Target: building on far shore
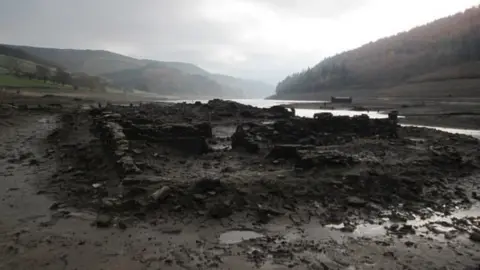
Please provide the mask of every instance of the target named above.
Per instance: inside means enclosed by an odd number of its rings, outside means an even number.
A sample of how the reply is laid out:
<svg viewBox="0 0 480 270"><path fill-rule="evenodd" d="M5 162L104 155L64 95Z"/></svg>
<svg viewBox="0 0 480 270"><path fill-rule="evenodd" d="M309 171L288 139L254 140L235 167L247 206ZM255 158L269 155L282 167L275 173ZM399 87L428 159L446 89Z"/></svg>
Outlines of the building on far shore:
<svg viewBox="0 0 480 270"><path fill-rule="evenodd" d="M336 97L332 96L331 99L331 103L340 103L351 104L353 101L352 97Z"/></svg>

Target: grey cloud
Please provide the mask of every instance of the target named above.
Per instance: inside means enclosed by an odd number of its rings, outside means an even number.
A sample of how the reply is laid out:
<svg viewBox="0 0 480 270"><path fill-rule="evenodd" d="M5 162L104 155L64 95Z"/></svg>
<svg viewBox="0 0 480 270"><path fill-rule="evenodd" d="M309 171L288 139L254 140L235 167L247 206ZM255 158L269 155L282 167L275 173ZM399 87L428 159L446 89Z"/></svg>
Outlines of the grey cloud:
<svg viewBox="0 0 480 270"><path fill-rule="evenodd" d="M0 11L0 43L63 48L90 49L106 49L136 57L160 60L191 62L209 70L235 76L265 80L274 83L289 74L315 64L325 56L357 42L355 35L346 35L345 31L353 31L349 21L340 21L339 17L346 15L379 0L179 0L1 0ZM226 3L235 4L246 4L246 10L224 10ZM355 18L365 18L369 11Z"/></svg>
<svg viewBox="0 0 480 270"><path fill-rule="evenodd" d="M24 45L82 49L107 49L137 57L161 60L190 62L210 70L231 75L265 80L274 83L290 73L314 63L312 57L296 55L292 61L292 55L278 54L278 48L272 53L266 44L239 43L239 37L243 32L257 29L256 21L242 21L234 23L221 23L202 14L202 9L208 4L215 6L216 2L211 0L103 0L99 1L93 0L3 0L0 16L0 42ZM334 13L338 14L367 0L353 1L342 0L332 1L305 0L301 1L281 0L229 0L257 5L261 8L267 7L282 16L283 12L291 12L292 16L314 15L317 11L320 16L329 16ZM245 60L238 62L220 61L222 52L232 52Z"/></svg>

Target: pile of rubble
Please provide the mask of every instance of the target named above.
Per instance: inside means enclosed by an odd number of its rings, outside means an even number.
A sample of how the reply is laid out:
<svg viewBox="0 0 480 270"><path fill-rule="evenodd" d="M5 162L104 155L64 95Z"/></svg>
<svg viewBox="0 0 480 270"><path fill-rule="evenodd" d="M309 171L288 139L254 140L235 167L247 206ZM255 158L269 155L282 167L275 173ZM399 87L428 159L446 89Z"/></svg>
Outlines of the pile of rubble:
<svg viewBox="0 0 480 270"><path fill-rule="evenodd" d="M121 115L98 111L93 111L95 130L103 143L105 148L114 158L118 167L119 175L123 176L140 173L141 171L136 165L133 159L129 154L129 142L123 131L123 127L114 121L120 119Z"/></svg>
<svg viewBox="0 0 480 270"><path fill-rule="evenodd" d="M118 181L110 180L110 184L119 186L117 196L100 199L101 205L137 213L155 213L166 211L175 215L179 212L221 218L237 213L253 212L260 222L267 222L270 218L306 207L310 212L324 209L318 216L324 220L339 221L366 214L375 213L400 205L413 211L427 207L438 210L468 204L473 198L464 188L480 169L480 145L478 141L465 136L451 135L435 131L400 127L391 119L370 119L366 116L350 117L335 117L330 114L320 114L314 119L291 117L290 111L277 107L268 109L256 108L231 102L214 100L206 104L143 104L139 106L109 106L90 110L93 133L116 165ZM233 149L218 149L212 144L221 140L217 127L222 127L222 136L234 127L230 140L224 142ZM99 180L93 171L91 182L83 175L82 181L96 184ZM94 186L96 199L108 192ZM266 123L263 117L282 117ZM250 113L240 113L241 122L237 117L237 111Z"/></svg>
<svg viewBox="0 0 480 270"><path fill-rule="evenodd" d="M203 121L219 121L229 119L285 119L295 116L295 111L281 106L275 106L268 108L259 108L231 101L215 99L205 103L198 102L192 103L165 103L159 104L151 103L127 106L107 106L106 109L115 113L119 113L124 117L137 124L170 123L192 122Z"/></svg>
<svg viewBox="0 0 480 270"><path fill-rule="evenodd" d="M363 115L354 117L342 116L335 117L331 114L327 113L316 115L315 119L301 118L294 118L286 120L280 120L270 125L266 125L251 123L243 123L237 127L235 134L232 137L232 148L244 147L248 152L258 152L262 145L289 144L312 145L323 146L327 145L344 144L359 138L369 138L373 137L383 139L397 138L397 122L386 119L369 119L368 115Z"/></svg>

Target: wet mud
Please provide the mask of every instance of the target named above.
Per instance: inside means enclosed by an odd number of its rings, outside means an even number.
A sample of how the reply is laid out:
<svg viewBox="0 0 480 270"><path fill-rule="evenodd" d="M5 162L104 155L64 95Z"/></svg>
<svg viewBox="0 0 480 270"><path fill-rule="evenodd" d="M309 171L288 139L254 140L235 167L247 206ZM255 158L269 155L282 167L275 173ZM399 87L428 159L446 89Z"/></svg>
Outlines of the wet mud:
<svg viewBox="0 0 480 270"><path fill-rule="evenodd" d="M370 119L364 116L340 117L324 114L312 119L294 117L290 110L276 107L269 110L216 100L205 104L166 104L65 106L61 108L36 111L5 108L12 113L2 118L1 157L3 194L1 228L1 269L25 269L40 265L42 269L477 269L479 256L478 184L480 168L480 142L473 137L414 127L403 127L387 119Z"/></svg>

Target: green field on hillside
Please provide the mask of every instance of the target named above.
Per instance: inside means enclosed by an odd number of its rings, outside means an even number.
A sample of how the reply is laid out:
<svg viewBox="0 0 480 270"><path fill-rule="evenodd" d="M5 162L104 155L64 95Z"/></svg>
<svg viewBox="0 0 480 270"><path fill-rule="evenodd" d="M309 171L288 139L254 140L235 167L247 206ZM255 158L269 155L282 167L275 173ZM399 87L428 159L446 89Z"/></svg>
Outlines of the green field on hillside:
<svg viewBox="0 0 480 270"><path fill-rule="evenodd" d="M31 80L27 78L21 78L11 75L4 74L0 74L0 87L12 87L39 88L55 88L59 87L58 85L50 83L49 82L45 83L41 80L33 79Z"/></svg>

